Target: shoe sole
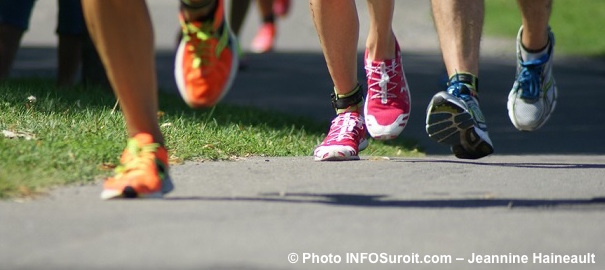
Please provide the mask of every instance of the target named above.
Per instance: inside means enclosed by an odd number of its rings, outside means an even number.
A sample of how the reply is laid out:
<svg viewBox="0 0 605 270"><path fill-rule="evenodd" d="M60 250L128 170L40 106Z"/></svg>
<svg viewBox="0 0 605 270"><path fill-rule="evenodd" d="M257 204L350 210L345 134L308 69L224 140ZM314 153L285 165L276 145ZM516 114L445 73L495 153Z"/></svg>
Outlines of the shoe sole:
<svg viewBox="0 0 605 270"><path fill-rule="evenodd" d="M365 115L366 122L366 126L367 130L371 137L377 140L389 140L397 138L402 132L405 128L407 124L409 117L409 113L404 115L399 115L393 123L389 125L383 125L377 124L375 119L372 124L368 124L368 117L373 117L370 115Z"/></svg>
<svg viewBox="0 0 605 270"><path fill-rule="evenodd" d="M102 200L121 199L132 199L136 198L155 199L161 199L166 194L170 192L174 189L173 182L168 175L162 182L162 189L157 192L145 194L138 194L133 188L129 186L125 187L122 191L114 190L103 190L100 196Z"/></svg>
<svg viewBox="0 0 605 270"><path fill-rule="evenodd" d="M342 161L359 160L360 158L358 154L365 149L366 149L369 144L368 140L364 139L360 142L360 143L358 147L358 151L359 152L354 155L347 155L341 150L334 150L327 152L328 154L324 154L323 157L319 157L314 155L314 160L317 161Z"/></svg>
<svg viewBox="0 0 605 270"><path fill-rule="evenodd" d="M398 137L398 135L384 134L380 134L382 135L372 135L372 139L373 138L377 140L384 141L392 140Z"/></svg>
<svg viewBox="0 0 605 270"><path fill-rule="evenodd" d="M452 151L456 157L463 159L477 159L492 154L494 150L486 133L478 128L476 123L471 114L459 104L443 96L442 92L437 94L432 98L427 116L426 130L430 138L440 143L450 145Z"/></svg>
<svg viewBox="0 0 605 270"><path fill-rule="evenodd" d="M394 131L380 132L371 132L369 131L370 129L368 128L368 132L373 139L384 141L389 140L395 139L400 135L404 128L402 127L400 128L394 129Z"/></svg>
<svg viewBox="0 0 605 270"><path fill-rule="evenodd" d="M352 156L347 156L342 153L338 152L339 153L332 153L326 157L322 158L316 157L313 159L316 161L345 161L358 160L360 159L358 155Z"/></svg>

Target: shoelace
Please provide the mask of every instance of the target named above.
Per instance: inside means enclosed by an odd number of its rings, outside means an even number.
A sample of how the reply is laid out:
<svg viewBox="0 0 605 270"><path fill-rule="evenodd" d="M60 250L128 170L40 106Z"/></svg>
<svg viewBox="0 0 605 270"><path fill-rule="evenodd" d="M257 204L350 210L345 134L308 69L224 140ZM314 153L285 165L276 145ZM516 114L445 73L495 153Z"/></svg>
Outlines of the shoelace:
<svg viewBox="0 0 605 270"><path fill-rule="evenodd" d="M388 92L396 88L397 84L395 82L391 82L389 74L393 74L396 73L397 64L394 60L391 65L387 66L384 62L381 62L379 66L372 66L371 63L366 64L365 68L367 74L367 78L373 82L368 85L368 91L372 92L370 99L380 98L382 103L385 104L389 98L396 98L398 95ZM380 79L375 78L372 74L378 74L380 77ZM378 85L379 90L376 89L376 85Z"/></svg>
<svg viewBox="0 0 605 270"><path fill-rule="evenodd" d="M195 43L187 48L190 51L194 52L193 68L198 68L202 65L209 63L207 60L211 55L211 45L207 42L212 36L211 32L212 30L211 23L203 23L201 28L199 28L194 25L190 23L183 22L182 25L184 39L187 41L191 41L194 37L199 41Z"/></svg>
<svg viewBox="0 0 605 270"><path fill-rule="evenodd" d="M470 94L462 93L462 87L469 87L464 84L465 83L459 82L451 82L448 88L447 87L447 92L452 95L456 97L461 98L465 100L469 99L471 95Z"/></svg>
<svg viewBox="0 0 605 270"><path fill-rule="evenodd" d="M358 136L361 128L363 128L363 123L357 118L352 116L351 113L342 113L335 118L332 123L328 136L329 140L326 142L336 141L340 141L344 139L348 139L355 140L353 135Z"/></svg>
<svg viewBox="0 0 605 270"><path fill-rule="evenodd" d="M519 87L521 91L521 98L531 100L535 100L539 98L540 89L542 72L547 59L549 55L545 55L540 58L535 60L520 63L522 68L517 79Z"/></svg>
<svg viewBox="0 0 605 270"><path fill-rule="evenodd" d="M454 96L463 100L468 101L474 96L477 98L477 94L476 90L474 86L461 80L466 80L460 77L460 74L456 73L450 80L448 83L448 87L446 90L448 93ZM471 80L477 80L475 78Z"/></svg>
<svg viewBox="0 0 605 270"><path fill-rule="evenodd" d="M116 175L124 174L131 171L139 169L142 166L147 165L150 159L155 161L155 152L158 148L160 144L154 143L141 146L134 140L130 140L127 145L126 151L130 154L128 159L114 169Z"/></svg>

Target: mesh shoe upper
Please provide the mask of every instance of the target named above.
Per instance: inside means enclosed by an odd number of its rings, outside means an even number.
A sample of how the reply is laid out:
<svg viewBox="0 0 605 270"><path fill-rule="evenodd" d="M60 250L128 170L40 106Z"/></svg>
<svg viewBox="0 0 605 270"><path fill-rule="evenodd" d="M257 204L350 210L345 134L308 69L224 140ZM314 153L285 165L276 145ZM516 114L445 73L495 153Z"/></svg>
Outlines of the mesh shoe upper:
<svg viewBox="0 0 605 270"><path fill-rule="evenodd" d="M508 98L507 106L509 117L516 128L523 131L530 131L538 129L548 120L556 105L557 93L557 89L555 81L552 75L552 63L554 43L554 35L549 30L549 43L546 54L539 58L534 60L528 61L523 60L521 54L522 47L521 42L522 26L518 33L517 42L517 74L516 79L510 92Z"/></svg>
<svg viewBox="0 0 605 270"><path fill-rule="evenodd" d="M168 158L166 149L153 142L152 135L142 133L137 135L129 140L126 149L124 150L120 160L120 165L116 167L114 176L108 178L104 183L101 198L106 199L117 197L155 197L160 196L172 190L172 184L168 174Z"/></svg>
<svg viewBox="0 0 605 270"><path fill-rule="evenodd" d="M175 63L175 77L180 94L188 105L195 108L212 106L219 102L229 89L236 75L238 66L238 55L235 38L226 24L224 17L224 0L219 0L212 20L201 22L195 21L187 22L181 14L179 18L182 30L182 37L176 52Z"/></svg>
<svg viewBox="0 0 605 270"><path fill-rule="evenodd" d="M368 143L365 137L366 132L365 130L363 117L357 112L345 112L337 115L337 117L333 120L328 134L320 146L317 147L314 152L315 160L343 160L358 159L358 152L361 151L367 147Z"/></svg>
<svg viewBox="0 0 605 270"><path fill-rule="evenodd" d="M368 88L365 106L365 119L368 130L371 136L377 139L391 139L396 137L401 133L408 121L410 110L410 95L407 82L402 65L399 45L396 44L395 58L382 61L375 61L368 59L366 50L365 66Z"/></svg>

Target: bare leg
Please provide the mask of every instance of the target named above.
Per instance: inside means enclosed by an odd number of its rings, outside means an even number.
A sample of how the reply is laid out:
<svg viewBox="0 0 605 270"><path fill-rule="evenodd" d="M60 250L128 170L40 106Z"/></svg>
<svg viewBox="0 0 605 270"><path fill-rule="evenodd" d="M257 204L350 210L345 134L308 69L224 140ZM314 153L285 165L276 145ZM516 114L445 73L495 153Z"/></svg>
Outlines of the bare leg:
<svg viewBox="0 0 605 270"><path fill-rule="evenodd" d="M203 6L202 8L198 8L192 9L181 6L181 10L186 20L189 21L195 20L201 17L207 16L214 9L216 2L216 0L188 0L191 4Z"/></svg>
<svg viewBox="0 0 605 270"><path fill-rule="evenodd" d="M366 46L368 50L368 58L375 60L383 60L395 58L395 40L392 28L392 24L394 5L394 0L367 0L370 17L370 28L366 42Z"/></svg>
<svg viewBox="0 0 605 270"><path fill-rule="evenodd" d="M433 96L427 110L426 130L430 138L438 142L448 144L456 157L464 159L476 159L484 157L494 152L493 145L489 137L484 117L480 110L477 97L477 82L476 78L479 74L479 60L480 46L484 17L484 0L432 0L432 6L434 19L446 68L450 78L447 91L440 91ZM460 75L454 77L455 73Z"/></svg>
<svg viewBox="0 0 605 270"><path fill-rule="evenodd" d="M260 12L260 14L262 17L262 19L264 19L270 16L273 16L273 0L257 0L258 7Z"/></svg>
<svg viewBox="0 0 605 270"><path fill-rule="evenodd" d="M522 16L523 31L522 34L522 44L526 49L536 51L545 48L548 42L548 36L547 32L550 15L552 8L552 0L517 0Z"/></svg>
<svg viewBox="0 0 605 270"><path fill-rule="evenodd" d="M508 96L507 108L509 117L513 125L520 131L533 131L538 129L546 123L556 106L557 92L557 85L552 74L554 43L550 44L548 40L552 37L548 26L552 5L552 0L516 0L522 15L522 27L520 31L519 44L517 44L517 75Z"/></svg>
<svg viewBox="0 0 605 270"><path fill-rule="evenodd" d="M260 14L261 24L251 44L250 48L252 52L259 53L265 53L271 51L273 48L275 43L277 31L276 23L276 19L273 10L273 0L257 0L257 2Z"/></svg>
<svg viewBox="0 0 605 270"><path fill-rule="evenodd" d="M83 10L90 35L96 46L102 61L106 69L109 80L119 100L125 119L130 138L139 133L148 133L152 135L155 142L163 144L163 139L157 121L158 102L157 97L157 80L155 72L154 45L153 32L148 10L144 0L82 0Z"/></svg>
<svg viewBox="0 0 605 270"><path fill-rule="evenodd" d="M58 65L57 86L70 86L74 84L78 70L82 61L82 55L83 41L81 36L67 35L59 35L58 58Z"/></svg>
<svg viewBox="0 0 605 270"><path fill-rule="evenodd" d="M20 42L24 31L16 27L6 24L0 24L0 79L6 78L10 73L14 59L19 48Z"/></svg>
<svg viewBox="0 0 605 270"><path fill-rule="evenodd" d="M353 90L357 84L357 79L356 75L357 67L357 61L356 57L357 43L359 36L359 24L355 2L351 0L310 0L310 7L315 25L330 74L336 88L337 94L346 94Z"/></svg>
<svg viewBox="0 0 605 270"><path fill-rule="evenodd" d="M484 18L484 0L432 0L432 7L434 19L446 68L449 77L458 72L469 72L477 76L479 71L479 59L480 43Z"/></svg>

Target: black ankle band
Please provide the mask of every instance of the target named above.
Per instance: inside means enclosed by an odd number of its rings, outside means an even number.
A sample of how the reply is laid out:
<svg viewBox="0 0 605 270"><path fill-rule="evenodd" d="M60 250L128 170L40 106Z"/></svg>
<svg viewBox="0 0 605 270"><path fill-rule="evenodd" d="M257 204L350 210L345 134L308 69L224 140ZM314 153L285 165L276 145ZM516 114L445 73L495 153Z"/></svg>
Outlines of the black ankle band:
<svg viewBox="0 0 605 270"><path fill-rule="evenodd" d="M270 14L266 16L262 19L263 23L274 23L275 21L275 15L271 14Z"/></svg>
<svg viewBox="0 0 605 270"><path fill-rule="evenodd" d="M448 85L454 82L459 82L473 86L475 91L478 92L478 78L472 74L470 73L457 73L453 75L452 75L449 80Z"/></svg>
<svg viewBox="0 0 605 270"><path fill-rule="evenodd" d="M542 48L534 50L526 48L522 43L521 45L523 49L524 50L528 53L539 53L547 49L550 44L551 43L547 43L547 45Z"/></svg>
<svg viewBox="0 0 605 270"><path fill-rule="evenodd" d="M338 97L337 93L332 93L331 95L332 107L337 110L347 109L348 108L352 106L356 106L360 104L363 100L363 94L361 90L361 85L358 84L354 89L350 95L345 97Z"/></svg>
<svg viewBox="0 0 605 270"><path fill-rule="evenodd" d="M205 8L209 6L215 2L213 1L209 1L196 3L192 3L192 1L190 0L180 0L181 3L184 8L193 10Z"/></svg>

